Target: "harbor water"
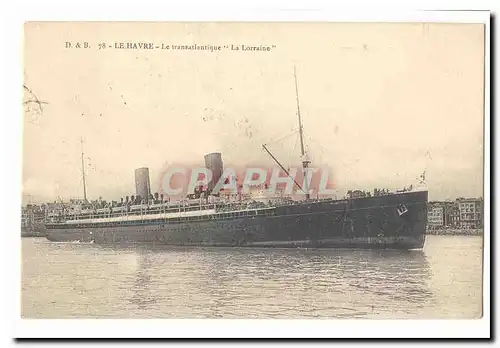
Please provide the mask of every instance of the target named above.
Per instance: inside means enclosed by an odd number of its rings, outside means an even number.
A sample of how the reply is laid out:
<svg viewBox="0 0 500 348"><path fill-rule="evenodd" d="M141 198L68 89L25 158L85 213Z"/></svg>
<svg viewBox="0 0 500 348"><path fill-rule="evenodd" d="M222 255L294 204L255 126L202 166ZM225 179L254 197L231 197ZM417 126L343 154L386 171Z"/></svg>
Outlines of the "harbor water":
<svg viewBox="0 0 500 348"><path fill-rule="evenodd" d="M133 247L69 243L52 243L43 238L22 238L22 263L21 308L23 318L291 318L343 318L393 319L480 318L482 314L482 236L438 236L430 235L423 250L407 251L379 250L213 248L151 246Z"/></svg>

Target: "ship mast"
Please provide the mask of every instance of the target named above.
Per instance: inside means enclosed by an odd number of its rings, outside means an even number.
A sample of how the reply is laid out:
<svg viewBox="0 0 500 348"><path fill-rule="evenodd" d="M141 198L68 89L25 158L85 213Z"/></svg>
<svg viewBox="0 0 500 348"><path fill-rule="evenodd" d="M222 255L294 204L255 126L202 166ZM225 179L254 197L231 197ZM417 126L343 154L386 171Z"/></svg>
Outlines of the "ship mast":
<svg viewBox="0 0 500 348"><path fill-rule="evenodd" d="M283 166L270 151L266 146L267 145L262 145L263 148L288 176L292 178L296 186L305 193L306 200L310 198L307 176L308 170L308 164L311 163L307 159L304 146L303 135L303 127L301 119L299 101L298 93L298 89L295 65L294 68L294 73L296 94L297 110L298 117L299 123L299 131L301 147L302 164L303 168L304 182L304 187L297 183L297 182Z"/></svg>
<svg viewBox="0 0 500 348"><path fill-rule="evenodd" d="M298 87L296 73L296 68L294 65L294 74L296 94L297 112L298 116L299 128L299 132L301 148L301 153L303 170L304 182L304 187L303 191L304 191L306 195L306 199L310 198L308 183L307 175L308 171L308 166L310 162L307 160L305 151L304 147L303 134L303 127L301 119L299 100Z"/></svg>
<svg viewBox="0 0 500 348"><path fill-rule="evenodd" d="M84 202L87 203L86 185L85 176L84 158L83 145L83 138L81 138L81 157L82 173L84 197Z"/></svg>

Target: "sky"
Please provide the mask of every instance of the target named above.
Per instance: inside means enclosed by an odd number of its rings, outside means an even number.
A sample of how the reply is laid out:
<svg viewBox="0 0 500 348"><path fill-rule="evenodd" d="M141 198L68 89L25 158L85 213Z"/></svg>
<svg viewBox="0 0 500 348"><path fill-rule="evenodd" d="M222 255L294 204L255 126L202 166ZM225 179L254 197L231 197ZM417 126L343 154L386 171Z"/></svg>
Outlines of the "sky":
<svg viewBox="0 0 500 348"><path fill-rule="evenodd" d="M430 201L482 196L483 182L484 62L484 26L479 24L365 23L42 23L25 23L23 155L22 200L39 202L82 197L81 152L83 147L88 199L115 199L135 193L134 168L150 167L152 191L160 184L161 175L171 164L203 165L203 155L221 151L225 166L243 166L249 163L276 166L262 148L265 143L286 166L300 166L300 151L297 142L297 112L294 73L296 67L301 112L308 155L314 167L328 168L338 190L383 188L398 189L414 183L425 170ZM219 52L166 50L116 49L114 45L123 42L151 42L157 45L219 45L229 47ZM231 46L271 46L271 51L234 51ZM66 42L89 42L90 48L66 48ZM107 45L99 51L99 43Z"/></svg>

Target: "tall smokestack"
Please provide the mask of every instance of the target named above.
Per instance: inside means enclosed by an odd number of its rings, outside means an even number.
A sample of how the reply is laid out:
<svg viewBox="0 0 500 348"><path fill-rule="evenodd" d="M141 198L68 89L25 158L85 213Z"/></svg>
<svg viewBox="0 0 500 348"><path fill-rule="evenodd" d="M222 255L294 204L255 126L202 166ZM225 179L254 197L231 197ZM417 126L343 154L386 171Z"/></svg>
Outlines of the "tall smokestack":
<svg viewBox="0 0 500 348"><path fill-rule="evenodd" d="M150 186L149 169L147 168L139 168L135 170L135 180L136 192L136 196L139 196L145 199L149 199L151 192Z"/></svg>
<svg viewBox="0 0 500 348"><path fill-rule="evenodd" d="M223 172L223 163L221 153L210 153L204 156L205 162L205 167L212 172L212 180L208 184L208 192L211 192L222 176Z"/></svg>

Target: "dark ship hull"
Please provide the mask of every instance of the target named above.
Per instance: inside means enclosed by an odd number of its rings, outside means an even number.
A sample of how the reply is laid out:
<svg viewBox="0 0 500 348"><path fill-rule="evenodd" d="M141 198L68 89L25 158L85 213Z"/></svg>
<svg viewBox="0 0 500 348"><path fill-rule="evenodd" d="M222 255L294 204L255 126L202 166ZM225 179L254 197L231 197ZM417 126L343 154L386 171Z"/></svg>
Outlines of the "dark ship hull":
<svg viewBox="0 0 500 348"><path fill-rule="evenodd" d="M170 245L195 246L284 247L330 248L383 248L418 249L424 246L427 220L428 191L419 191L370 197L328 201L311 201L253 211L220 213L187 218L134 221L136 222L98 223L81 225L55 224L47 224L47 240L61 242L76 241L103 244L151 243Z"/></svg>
<svg viewBox="0 0 500 348"><path fill-rule="evenodd" d="M21 237L42 237L46 236L46 228L43 222L36 222L34 223L26 226L22 226L21 229Z"/></svg>

